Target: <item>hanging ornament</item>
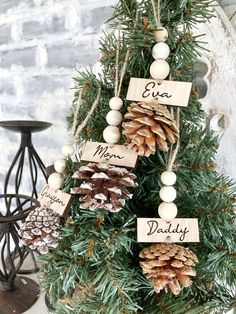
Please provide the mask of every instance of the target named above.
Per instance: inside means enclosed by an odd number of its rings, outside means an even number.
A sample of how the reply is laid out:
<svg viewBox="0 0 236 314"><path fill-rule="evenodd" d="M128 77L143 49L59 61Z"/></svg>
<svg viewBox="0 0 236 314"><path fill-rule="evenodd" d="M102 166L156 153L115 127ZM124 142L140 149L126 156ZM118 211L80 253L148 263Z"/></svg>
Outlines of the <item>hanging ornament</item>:
<svg viewBox="0 0 236 314"><path fill-rule="evenodd" d="M132 103L128 109L128 113L125 114L125 118L131 120L131 121L123 123L123 133L127 138L127 147L133 149L138 155L145 156L149 157L151 154L155 154L156 150L168 151L168 143L174 144L176 140L179 136L179 131L175 121L170 113L166 107L155 103Z"/></svg>
<svg viewBox="0 0 236 314"><path fill-rule="evenodd" d="M119 110L123 107L123 100L119 97L124 74L126 69L129 55L129 50L127 51L123 67L122 67L119 80L119 64L120 32L119 34L116 52L116 74L114 96L109 101L109 107L112 109L107 113L106 118L108 125L103 132L103 138L106 143L91 142L87 142L82 153L81 160L96 163L90 163L86 166L82 166L73 176L73 178L83 180L83 183L78 187L72 189L70 193L75 193L81 195L80 199L81 203L80 208L92 210L103 209L113 212L117 212L121 210L124 205L126 200L132 197L126 188L132 188L136 186L135 180L136 176L128 171L124 166L130 167L136 167L137 156L133 150L129 150L125 145L117 145L120 139L121 135L119 126L123 119L122 115ZM122 166L124 167L115 167L117 166Z"/></svg>
<svg viewBox="0 0 236 314"><path fill-rule="evenodd" d="M52 188L56 190L60 189L63 183L63 174L66 167L66 159L74 154L74 144L78 138L78 137L80 133L86 125L88 120L93 113L97 106L100 98L101 89L99 88L98 94L88 114L80 126L76 129L77 120L82 100L83 88L80 92L78 102L75 110L74 117L71 134L71 138L67 143L63 145L61 149L62 157L55 161L54 166L55 172L49 175L48 180L48 185Z"/></svg>
<svg viewBox="0 0 236 314"><path fill-rule="evenodd" d="M166 185L161 187L159 194L160 198L163 202L158 206L158 213L161 218L138 218L137 233L138 242L199 242L199 238L198 219L194 218L181 218L175 219L178 213L178 209L174 202L173 202L176 198L177 194L176 190L173 186L176 181L176 174L171 170L173 166L179 147L179 138L174 151L171 150L169 161L167 167L168 170L163 172L161 175L161 182ZM177 126L179 126L179 113L177 116Z"/></svg>
<svg viewBox="0 0 236 314"><path fill-rule="evenodd" d="M136 187L138 185L135 182L136 176L128 171L126 168L122 168L107 164L101 163L90 163L86 166L80 167L78 171L73 175L73 178L78 179L82 179L84 182L78 187L71 189L71 193L82 195L80 199L81 203L80 208L93 210L100 209L105 209L111 212L116 212L120 211L125 204L125 199L129 199L133 196L128 192L127 187L132 188Z"/></svg>
<svg viewBox="0 0 236 314"><path fill-rule="evenodd" d="M170 54L170 50L168 46L165 42L168 37L167 30L160 25L160 0L158 0L158 11L156 12L155 4L154 0L151 0L155 15L158 29L155 33L155 39L158 43L153 46L152 53L155 60L151 65L150 70L151 75L154 80L145 80L132 78L130 84L127 98L139 102L133 103L124 117L132 121L123 123L124 129L123 133L127 136L128 141L127 145L143 155L148 156L155 153L156 149L168 151L168 142L170 143L169 158L166 171L161 174L161 182L165 185L160 188L159 194L160 198L163 202L159 205L158 210L159 218L137 218L137 238L138 242L165 242L158 244L154 244L143 249L139 255L141 259L140 265L144 274L151 282L156 293L160 293L161 289L168 293L169 289L173 294L178 295L181 291L182 287L189 287L192 283L190 277L196 276L196 272L193 267L197 261L197 256L189 249L169 242L199 242L198 219L177 219L178 209L174 202L177 192L173 186L176 181L176 175L172 170L180 146L179 133L180 118L179 107L176 111L176 121L166 107L160 105L161 102L170 105L181 105L187 106L188 100L190 95L191 85L186 85L188 90L182 98L180 90L183 83L163 81L169 74L169 66L166 60ZM180 87L179 91L177 85Z"/></svg>
<svg viewBox="0 0 236 314"><path fill-rule="evenodd" d="M161 181L167 185L162 186L159 192L160 199L163 201L158 207L158 213L161 218L138 218L137 233L138 242L199 242L199 236L198 219L194 218L181 218L175 219L178 213L178 209L174 202L176 195L176 189L172 186L176 181L176 177L175 173L171 170L177 151L175 150L170 156L168 167L168 171L163 172L161 175ZM178 149L179 140L177 146Z"/></svg>
<svg viewBox="0 0 236 314"><path fill-rule="evenodd" d="M163 290L167 293L170 289L174 295L179 295L183 287L189 287L192 283L191 277L196 277L196 272L193 268L198 261L197 257L190 249L177 245L169 243L163 243L159 244L155 244L143 249L139 254L140 259L141 257L140 265L144 274L146 278L150 280L157 294L162 290Z"/></svg>
<svg viewBox="0 0 236 314"><path fill-rule="evenodd" d="M27 246L33 250L37 250L39 253L44 254L48 253L50 247L55 249L58 245L59 234L60 224L60 215L52 210L46 207L47 206L43 206L37 208L30 213L27 217L25 221L21 226L19 230L19 234L21 238L22 243Z"/></svg>
<svg viewBox="0 0 236 314"><path fill-rule="evenodd" d="M42 206L33 210L27 217L25 221L21 226L19 230L19 234L21 238L24 245L29 246L30 249L35 250L42 254L48 253L50 247L56 248L58 244L59 230L61 226L60 223L61 217L66 218L70 209L72 201L72 197L70 194L63 192L58 189L53 188L48 185L45 185L42 190L39 194L38 199L41 205Z"/></svg>
<svg viewBox="0 0 236 314"><path fill-rule="evenodd" d="M152 49L152 57L155 59L150 66L150 75L152 79L135 78L131 78L126 98L128 100L139 102L156 102L160 104L175 106L187 107L192 87L192 82L178 82L165 80L169 75L170 71L170 67L168 63L168 58L170 54L170 48L166 42L169 36L167 29L161 26L160 15L160 5L159 0L158 1L157 11L156 8L155 1L151 0L154 12L155 19L157 27L156 31L154 33L154 39L156 42Z"/></svg>
<svg viewBox="0 0 236 314"><path fill-rule="evenodd" d="M107 113L106 118L108 125L103 131L103 138L106 143L91 142L87 142L83 150L81 158L82 161L105 163L132 168L136 166L137 159L137 155L133 150L127 149L127 147L123 145L117 145L121 137L120 127L118 126L122 123L123 117L119 110L123 107L123 101L120 97L120 94L123 80L126 70L130 53L129 49L127 50L124 61L123 66L119 69L120 37L120 28L118 34L116 50L116 66L114 90L114 95L109 101L109 107L112 109Z"/></svg>

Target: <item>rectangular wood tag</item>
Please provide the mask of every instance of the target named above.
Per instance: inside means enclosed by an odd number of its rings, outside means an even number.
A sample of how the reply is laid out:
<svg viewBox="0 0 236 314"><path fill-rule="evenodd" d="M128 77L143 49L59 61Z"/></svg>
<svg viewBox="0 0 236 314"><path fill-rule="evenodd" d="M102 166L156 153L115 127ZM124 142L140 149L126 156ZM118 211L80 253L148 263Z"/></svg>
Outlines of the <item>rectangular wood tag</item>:
<svg viewBox="0 0 236 314"><path fill-rule="evenodd" d="M162 219L150 218L137 218L137 241L140 242L195 242L199 242L199 238L198 219L192 219L188 218L184 219L178 218L180 219L172 219L169 223Z"/></svg>
<svg viewBox="0 0 236 314"><path fill-rule="evenodd" d="M155 80L151 79L131 78L130 81L128 90L126 98L127 100L136 101L143 101L148 102L156 100L161 104L175 106L187 107L191 91L192 86L192 82L168 81L169 80L164 81L160 84Z"/></svg>
<svg viewBox="0 0 236 314"><path fill-rule="evenodd" d="M123 145L116 145L112 146L112 145L106 143L92 142L87 142L84 148L82 153L81 160L85 161L96 162L102 162L127 167L134 168L136 164L138 156L135 152L129 149Z"/></svg>
<svg viewBox="0 0 236 314"><path fill-rule="evenodd" d="M38 197L39 202L43 205L44 205L58 213L61 216L65 218L68 216L68 212L69 212L73 197L73 196L60 190L56 190L50 187L48 186L50 185L45 185L40 193Z"/></svg>

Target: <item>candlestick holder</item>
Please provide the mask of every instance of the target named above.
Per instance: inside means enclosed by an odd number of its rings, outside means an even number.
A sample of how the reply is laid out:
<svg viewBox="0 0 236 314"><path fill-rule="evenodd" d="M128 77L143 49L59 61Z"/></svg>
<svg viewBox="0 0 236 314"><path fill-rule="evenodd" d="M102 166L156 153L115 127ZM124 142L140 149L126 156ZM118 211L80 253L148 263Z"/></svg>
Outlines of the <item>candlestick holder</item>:
<svg viewBox="0 0 236 314"><path fill-rule="evenodd" d="M36 199L27 196L14 194L0 194L0 238L1 244L0 253L1 257L0 280L0 302L1 306L0 311L1 314L10 314L8 313L20 314L24 312L32 306L39 296L39 287L37 283L26 277L21 277L17 276L18 271L22 265L27 255L27 251L26 247L20 245L18 233L20 226L31 210L33 210L40 205ZM16 253L18 253L18 259L14 258Z"/></svg>
<svg viewBox="0 0 236 314"><path fill-rule="evenodd" d="M41 174L41 179L46 182L48 177L43 163L37 152L34 147L32 141L32 133L40 132L48 128L53 124L46 122L41 121L21 120L12 120L8 121L0 121L0 126L7 130L19 133L21 134L21 141L20 146L9 168L5 178L4 185L4 193L21 193L20 188L21 190L23 179L23 173L28 182L30 182L30 191L26 193L32 196L31 197L37 198L38 196L37 191L43 187L38 187L39 180ZM36 273L39 269L33 252L27 248L26 251L26 256L30 254L33 264L33 269L18 269L18 273L25 274ZM19 258L18 252L13 252L15 258ZM11 182L11 188L13 182L13 190L9 191ZM27 173L27 167L28 169L28 176Z"/></svg>

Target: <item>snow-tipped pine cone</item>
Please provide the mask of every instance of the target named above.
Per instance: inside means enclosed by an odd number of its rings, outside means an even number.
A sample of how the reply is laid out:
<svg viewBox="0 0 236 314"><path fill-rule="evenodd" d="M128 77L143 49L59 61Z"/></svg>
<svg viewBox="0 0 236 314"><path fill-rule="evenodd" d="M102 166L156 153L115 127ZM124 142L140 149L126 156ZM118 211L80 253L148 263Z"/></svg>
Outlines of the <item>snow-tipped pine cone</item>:
<svg viewBox="0 0 236 314"><path fill-rule="evenodd" d="M85 166L81 166L77 172L72 177L85 181L79 186L71 189L71 193L82 195L80 198L81 203L80 208L85 209L93 210L100 209L105 209L111 212L116 212L120 211L125 204L126 199L132 198L132 194L126 188L132 188L138 186L135 182L136 176L125 168L119 167L104 163L90 163Z"/></svg>
<svg viewBox="0 0 236 314"><path fill-rule="evenodd" d="M58 242L60 225L60 218L59 214L50 209L45 206L41 206L43 207L38 207L31 212L27 217L25 221L21 226L18 232L21 238L22 243L27 246L33 250L37 250L39 253L44 254L48 253L50 247L55 248L58 246Z"/></svg>

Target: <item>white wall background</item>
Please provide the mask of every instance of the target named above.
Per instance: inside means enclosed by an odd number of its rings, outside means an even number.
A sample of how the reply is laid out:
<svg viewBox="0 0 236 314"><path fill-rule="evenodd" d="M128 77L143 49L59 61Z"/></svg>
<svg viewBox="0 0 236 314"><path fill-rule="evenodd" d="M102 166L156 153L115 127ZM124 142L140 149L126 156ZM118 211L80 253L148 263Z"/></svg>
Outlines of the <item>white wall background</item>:
<svg viewBox="0 0 236 314"><path fill-rule="evenodd" d="M52 122L53 126L49 130L33 135L33 141L44 163L48 166L54 162L67 136L65 118L71 107L73 82L72 77L76 74L76 70L95 63L98 57L98 35L104 22L112 14L112 6L117 1L111 0L11 0L0 0L0 120L19 120L26 119ZM20 139L18 135L0 128L0 194L3 190L3 180L19 144ZM22 192L28 192L25 186Z"/></svg>
<svg viewBox="0 0 236 314"><path fill-rule="evenodd" d="M44 163L48 165L54 162L67 136L65 118L71 107L73 81L71 77L76 74L76 68L80 69L87 65L93 65L98 57L98 40L103 23L112 13L112 7L118 0L0 0L0 120L22 119L39 120L52 122L53 126L49 130L33 135L33 141ZM3 181L8 168L19 145L19 135L0 128L0 194L3 190ZM226 133L222 141L228 145L222 145L218 162L224 165L219 168L236 178L236 157L233 170L229 169L229 154L236 153L235 139L231 133ZM224 46L222 34L221 39L217 40L219 28L226 33L227 26L219 21L220 17L202 30L207 32L211 48L225 53L226 50L217 48ZM236 28L235 20L236 1L221 1L234 27ZM223 74L225 65L230 59L224 62L224 55L219 55L214 51L209 57L216 66L220 67ZM217 100L211 101L215 91L211 89L210 97L204 103L206 110L210 111L213 105L215 111L220 110L221 102ZM228 90L225 97L223 89L221 93L224 99L235 96L235 91ZM233 48L233 41L227 32L227 49ZM222 79L211 76L211 83L216 89L218 84L212 83ZM229 88L236 90L234 81ZM216 40L218 46L211 44ZM230 103L233 107L234 100ZM222 61L218 63L220 56ZM228 79L226 74L224 79Z"/></svg>

